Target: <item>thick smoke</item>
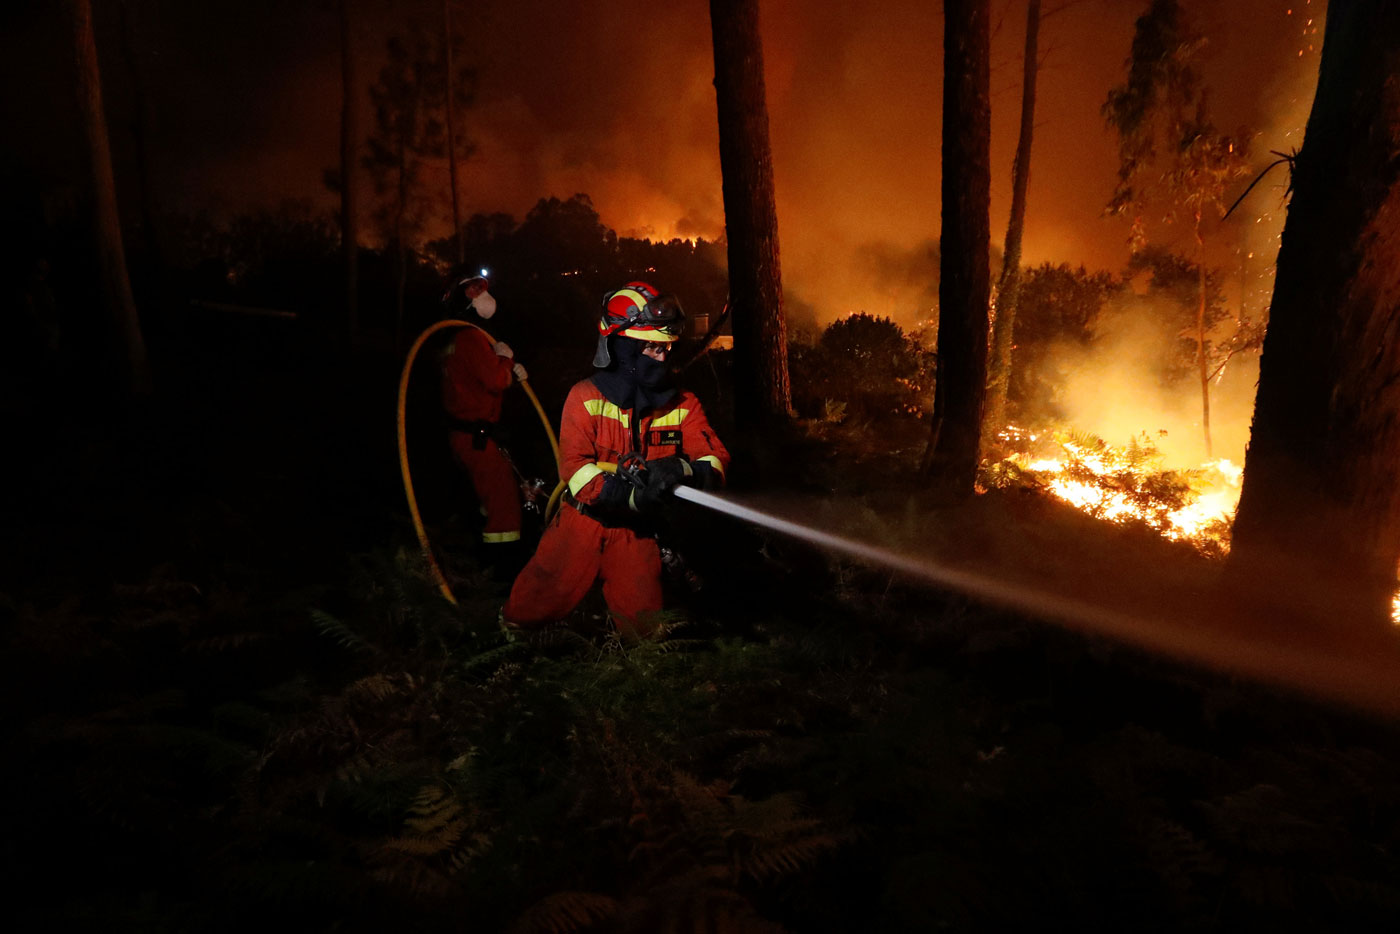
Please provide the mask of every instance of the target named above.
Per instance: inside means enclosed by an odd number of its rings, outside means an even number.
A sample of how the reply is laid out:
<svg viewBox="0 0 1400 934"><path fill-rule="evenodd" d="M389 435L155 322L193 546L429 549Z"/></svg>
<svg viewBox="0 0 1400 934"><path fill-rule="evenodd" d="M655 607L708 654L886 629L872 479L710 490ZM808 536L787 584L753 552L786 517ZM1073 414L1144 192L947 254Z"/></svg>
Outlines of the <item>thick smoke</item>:
<svg viewBox="0 0 1400 934"><path fill-rule="evenodd" d="M1202 397L1198 379L1191 378L1164 380L1165 352L1179 341L1170 308L1140 299L1104 312L1089 349L1065 348L1055 358L1062 381L1055 400L1075 429L1090 432L1119 447L1144 434L1158 447L1168 467L1193 467L1207 460L1202 421ZM1257 355L1238 355L1210 387L1212 456L1242 464L1258 370Z"/></svg>

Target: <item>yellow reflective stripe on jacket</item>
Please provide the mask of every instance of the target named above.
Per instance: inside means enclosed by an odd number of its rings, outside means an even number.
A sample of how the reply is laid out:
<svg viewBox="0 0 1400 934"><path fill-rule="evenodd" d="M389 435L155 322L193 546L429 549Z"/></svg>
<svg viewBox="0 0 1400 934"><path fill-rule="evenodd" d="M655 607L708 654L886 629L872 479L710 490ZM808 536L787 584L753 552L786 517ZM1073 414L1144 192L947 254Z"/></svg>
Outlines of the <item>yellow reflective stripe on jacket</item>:
<svg viewBox="0 0 1400 934"><path fill-rule="evenodd" d="M507 532L484 532L481 540L485 543L506 543L520 540L522 534L518 531L511 531Z"/></svg>
<svg viewBox="0 0 1400 934"><path fill-rule="evenodd" d="M650 428L678 427L685 420L689 413L689 409L685 408L677 408L671 412L653 419L650 423Z"/></svg>
<svg viewBox="0 0 1400 934"><path fill-rule="evenodd" d="M595 463L586 463L575 472L568 482L568 488L572 496L577 496L580 491L596 477L605 472Z"/></svg>
<svg viewBox="0 0 1400 934"><path fill-rule="evenodd" d="M695 459L698 462L704 462L709 464L718 472L721 477L725 476L723 464L717 455L706 455Z"/></svg>
<svg viewBox="0 0 1400 934"><path fill-rule="evenodd" d="M587 399L583 404L585 409L590 415L611 418L618 421L625 427L630 427L629 413L625 412L617 405L604 399Z"/></svg>

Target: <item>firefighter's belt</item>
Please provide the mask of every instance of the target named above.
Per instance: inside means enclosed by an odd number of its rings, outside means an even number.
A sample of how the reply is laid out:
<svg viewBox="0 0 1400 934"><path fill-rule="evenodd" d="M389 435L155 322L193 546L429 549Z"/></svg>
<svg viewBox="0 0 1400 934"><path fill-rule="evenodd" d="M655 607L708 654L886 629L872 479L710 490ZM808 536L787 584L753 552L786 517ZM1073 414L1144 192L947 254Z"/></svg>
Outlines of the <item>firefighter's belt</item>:
<svg viewBox="0 0 1400 934"><path fill-rule="evenodd" d="M473 435L473 447L478 450L484 449L488 441L495 437L496 425L492 422L485 420L464 420L448 416L447 423L450 430L467 433Z"/></svg>

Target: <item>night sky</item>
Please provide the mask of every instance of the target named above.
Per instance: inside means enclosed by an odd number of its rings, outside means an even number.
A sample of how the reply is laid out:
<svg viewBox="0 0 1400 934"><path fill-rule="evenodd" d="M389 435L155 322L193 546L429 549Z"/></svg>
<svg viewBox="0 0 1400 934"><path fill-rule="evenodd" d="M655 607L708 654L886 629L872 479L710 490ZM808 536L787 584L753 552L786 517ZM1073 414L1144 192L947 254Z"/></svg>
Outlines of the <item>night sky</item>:
<svg viewBox="0 0 1400 934"><path fill-rule="evenodd" d="M455 25L466 38L481 82L467 135L478 146L463 172L465 213L506 211L520 218L540 197L589 193L605 223L624 235L715 238L723 228L707 3L700 2L484 0L455 7ZM828 0L776 0L762 5L768 95L785 284L790 302L813 306L823 321L855 309L915 320L908 256L938 234L942 5L904 0L845 3ZM322 171L337 165L340 97L338 6L331 2L125 0L130 47L149 90L152 164L163 209L224 215L297 198L332 210ZM1080 0L1045 20L1025 251L1027 262L1063 261L1116 270L1126 258L1124 222L1100 216L1116 170L1116 143L1099 114L1108 89L1121 78L1141 0ZM1193 1L1185 5L1209 38L1205 77L1218 126L1256 128L1256 163L1299 144L1316 67L1322 4L1290 0ZM1 113L21 168L49 182L79 179L80 148L69 83L66 33L56 4L25 0L12 7L0 47L9 93ZM1019 110L1023 4L993 2L993 241L999 246L1004 233ZM132 72L123 45L119 2L95 3L118 181L130 210ZM367 87L378 71L386 39L414 19L436 28L442 7L431 0L359 0L356 38L361 82ZM1278 233L1282 190L1265 187L1252 196L1243 224L1271 213L1257 228L1261 242ZM446 170L427 174L447 210ZM1161 239L1187 242L1185 230Z"/></svg>

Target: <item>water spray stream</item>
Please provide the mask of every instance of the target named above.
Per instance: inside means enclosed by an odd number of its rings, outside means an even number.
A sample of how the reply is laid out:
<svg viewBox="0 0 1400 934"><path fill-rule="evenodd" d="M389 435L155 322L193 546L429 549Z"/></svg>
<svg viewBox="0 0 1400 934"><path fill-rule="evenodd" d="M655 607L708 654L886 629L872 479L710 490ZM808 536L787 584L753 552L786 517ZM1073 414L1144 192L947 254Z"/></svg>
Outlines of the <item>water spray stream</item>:
<svg viewBox="0 0 1400 934"><path fill-rule="evenodd" d="M1259 637L1253 629L1209 611L1202 600L1186 617L1136 613L967 570L932 560L913 557L792 521L712 493L679 486L674 492L677 498L864 563L882 566L900 575L972 596L989 603L1082 630L1120 639L1163 654L1290 687L1304 689L1377 712L1400 716L1400 655L1370 651L1368 646L1336 646L1329 652L1312 643L1288 643Z"/></svg>

